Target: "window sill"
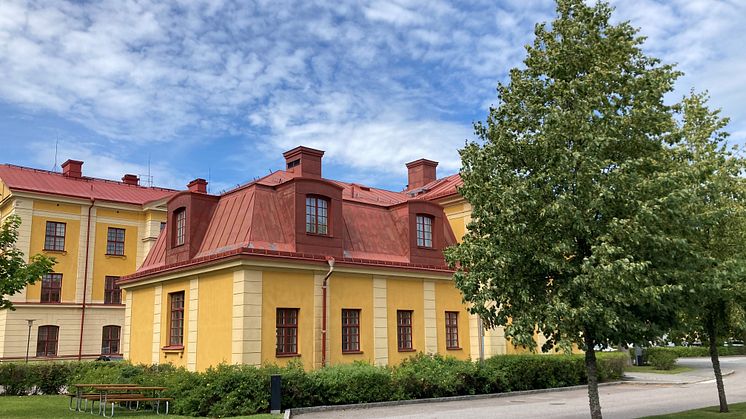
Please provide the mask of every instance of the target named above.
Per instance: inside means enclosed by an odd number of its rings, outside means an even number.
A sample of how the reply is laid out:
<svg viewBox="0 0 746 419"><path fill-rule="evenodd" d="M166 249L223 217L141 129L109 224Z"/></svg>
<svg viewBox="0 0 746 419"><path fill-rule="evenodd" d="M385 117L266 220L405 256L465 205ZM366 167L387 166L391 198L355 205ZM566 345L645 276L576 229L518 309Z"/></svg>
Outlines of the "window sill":
<svg viewBox="0 0 746 419"><path fill-rule="evenodd" d="M320 237L332 238L333 237L329 234L314 233L310 232L306 232L305 234L309 236Z"/></svg>
<svg viewBox="0 0 746 419"><path fill-rule="evenodd" d="M44 249L43 248L43 252L48 253L64 255L67 255L67 251L63 250Z"/></svg>
<svg viewBox="0 0 746 419"><path fill-rule="evenodd" d="M437 250L434 247L430 246L419 246L418 244L417 248L423 250Z"/></svg>
<svg viewBox="0 0 746 419"><path fill-rule="evenodd" d="M109 258L127 259L126 255L108 254L108 253L104 255L106 256L104 257Z"/></svg>
<svg viewBox="0 0 746 419"><path fill-rule="evenodd" d="M463 350L463 348L461 347L447 347L446 350Z"/></svg>
<svg viewBox="0 0 746 419"><path fill-rule="evenodd" d="M169 346L165 346L160 349L164 352L171 353L183 352L184 350L184 346L182 345L171 345Z"/></svg>
<svg viewBox="0 0 746 419"><path fill-rule="evenodd" d="M294 353L296 354L275 354L275 357L278 358L289 358L298 357L302 356L298 353Z"/></svg>
<svg viewBox="0 0 746 419"><path fill-rule="evenodd" d="M398 349L398 352L416 352L416 349Z"/></svg>
<svg viewBox="0 0 746 419"><path fill-rule="evenodd" d="M342 351L342 354L345 355L351 355L364 354L364 352L362 351Z"/></svg>
<svg viewBox="0 0 746 419"><path fill-rule="evenodd" d="M61 301L40 301L39 304L51 305L60 304L61 304Z"/></svg>

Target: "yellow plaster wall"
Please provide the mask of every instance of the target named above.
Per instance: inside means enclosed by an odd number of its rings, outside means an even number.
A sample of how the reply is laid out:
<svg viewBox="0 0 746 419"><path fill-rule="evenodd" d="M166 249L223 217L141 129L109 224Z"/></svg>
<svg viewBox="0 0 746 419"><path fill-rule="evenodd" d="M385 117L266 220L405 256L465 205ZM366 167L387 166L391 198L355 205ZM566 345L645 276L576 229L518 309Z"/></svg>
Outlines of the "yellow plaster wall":
<svg viewBox="0 0 746 419"><path fill-rule="evenodd" d="M196 363L197 370L204 370L212 365L216 365L222 362L230 363L232 352L232 323L233 271L224 271L219 273L206 275L200 275L198 292L197 353Z"/></svg>
<svg viewBox="0 0 746 419"><path fill-rule="evenodd" d="M131 290L132 296L132 312L129 345L129 358L132 363L136 364L138 363L151 364L152 360L153 326L154 304L154 298L155 290L153 286Z"/></svg>
<svg viewBox="0 0 746 419"><path fill-rule="evenodd" d="M81 206L76 204L72 204L52 202L35 199L33 206L34 211L46 211L51 212L64 213L79 216L81 213Z"/></svg>
<svg viewBox="0 0 746 419"><path fill-rule="evenodd" d="M453 231L454 234L458 242L461 242L463 237L466 232L466 227L471 218L470 215L470 205L464 201L457 201L457 202L446 204L444 206L444 211Z"/></svg>
<svg viewBox="0 0 746 419"><path fill-rule="evenodd" d="M105 276L124 276L133 273L137 269L136 262L138 232L138 228L134 226L97 222L95 229L95 243L93 268L92 299L95 302L103 303L104 298ZM124 256L106 255L108 227L125 229L125 243ZM97 216L101 217L101 211L111 211L100 209L97 212ZM122 302L124 302L125 295L123 290L122 295Z"/></svg>
<svg viewBox="0 0 746 419"><path fill-rule="evenodd" d="M279 357L275 356L276 346L276 308L299 308L298 331L298 352L306 369L312 369L314 362L313 338L314 334L314 277L312 272L300 272L264 271L262 289L262 351L262 361L285 365L292 359L297 357Z"/></svg>
<svg viewBox="0 0 746 419"><path fill-rule="evenodd" d="M330 278L328 287L329 297L328 339L329 345L329 364L349 363L358 360L363 360L374 363L374 340L373 333L374 327L373 304L373 276L355 275L345 275L335 274ZM342 309L360 309L360 354L342 353Z"/></svg>
<svg viewBox="0 0 746 419"><path fill-rule="evenodd" d="M387 312L388 334L388 361L389 365L395 365L400 363L404 359L412 356L418 352L425 352L424 323L424 292L422 280L407 280L387 278ZM412 331L413 347L414 351L410 352L399 352L397 340L397 310L412 310Z"/></svg>
<svg viewBox="0 0 746 419"><path fill-rule="evenodd" d="M117 210L108 208L97 208L97 217L106 218L110 218L126 220L131 221L140 221L141 219L142 213L134 211L121 210Z"/></svg>
<svg viewBox="0 0 746 419"><path fill-rule="evenodd" d="M57 263L53 268L53 272L62 274L62 293L61 298L62 302L75 302L78 267L78 256L80 241L80 221L61 218L34 216L32 220L30 254L43 253L56 259ZM49 251L43 251L47 221L66 222L65 247L63 252ZM41 280L27 287L27 302L39 302L41 291ZM35 202L34 206L47 204ZM76 206L78 216L80 213L80 207ZM62 208L67 206L60 204Z"/></svg>
<svg viewBox="0 0 746 419"><path fill-rule="evenodd" d="M438 337L437 341L438 347L438 353L462 359L468 359L470 352L469 321L469 316L463 303L461 293L455 287L451 281L437 281L435 285L436 309L436 321ZM458 312L458 340L461 350L446 349L445 311L453 311Z"/></svg>
<svg viewBox="0 0 746 419"><path fill-rule="evenodd" d="M161 328L160 335L161 341L159 345L161 348L168 345L170 326L170 307L169 294L175 292L184 291L184 321L183 340L184 352L172 352L160 351L159 363L171 363L177 366L181 366L186 367L186 354L188 351L189 318L190 286L190 282L189 278L166 282L162 284L161 305ZM226 328L230 327L229 323Z"/></svg>

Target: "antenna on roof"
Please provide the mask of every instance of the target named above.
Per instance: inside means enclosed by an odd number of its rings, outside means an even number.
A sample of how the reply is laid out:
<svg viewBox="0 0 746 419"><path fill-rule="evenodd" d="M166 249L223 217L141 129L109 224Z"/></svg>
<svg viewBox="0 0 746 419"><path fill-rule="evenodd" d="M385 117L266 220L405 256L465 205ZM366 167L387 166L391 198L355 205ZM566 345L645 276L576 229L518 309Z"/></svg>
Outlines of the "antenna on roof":
<svg viewBox="0 0 746 419"><path fill-rule="evenodd" d="M144 184L148 187L153 187L153 177L151 174L151 161L150 152L148 155L147 170L147 174L145 175L140 174L140 178L144 178Z"/></svg>
<svg viewBox="0 0 746 419"><path fill-rule="evenodd" d="M211 171L210 166L209 168L208 166L207 187L207 194L211 193L210 192L211 173Z"/></svg>
<svg viewBox="0 0 746 419"><path fill-rule="evenodd" d="M58 151L58 145L59 137L58 139L58 134L57 132L57 137L55 143L55 150L54 161L52 169L53 173L57 171Z"/></svg>

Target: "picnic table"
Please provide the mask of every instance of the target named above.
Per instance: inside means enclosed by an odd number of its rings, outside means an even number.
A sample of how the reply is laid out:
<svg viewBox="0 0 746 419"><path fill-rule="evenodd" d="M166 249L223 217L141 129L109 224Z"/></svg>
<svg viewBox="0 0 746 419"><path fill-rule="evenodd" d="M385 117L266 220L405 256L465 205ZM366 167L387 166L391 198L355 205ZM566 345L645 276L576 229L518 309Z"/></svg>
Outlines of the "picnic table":
<svg viewBox="0 0 746 419"><path fill-rule="evenodd" d="M115 411L115 405L123 403L132 410L138 410L141 402L151 404L156 414L160 414L161 401L165 404L165 409L164 413L168 414L170 398L160 397L159 393L167 389L166 387L154 386L142 386L135 384L73 384L76 388L75 394L69 394L70 398L70 410L87 411L87 403L91 400L91 414L93 414L95 403L98 400L99 412L100 415L107 416L107 403L111 403L111 414L108 416L113 416ZM73 410L73 399L76 399L76 406ZM85 389L91 389L89 393L84 392ZM80 408L85 401L83 409ZM131 407L134 403L134 409Z"/></svg>

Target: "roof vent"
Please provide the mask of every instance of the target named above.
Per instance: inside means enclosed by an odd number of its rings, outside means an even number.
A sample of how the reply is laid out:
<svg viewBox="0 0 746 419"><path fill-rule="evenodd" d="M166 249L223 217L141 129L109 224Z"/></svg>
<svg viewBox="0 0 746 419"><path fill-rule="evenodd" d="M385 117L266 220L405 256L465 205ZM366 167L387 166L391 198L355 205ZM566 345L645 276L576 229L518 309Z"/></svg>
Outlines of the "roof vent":
<svg viewBox="0 0 746 419"><path fill-rule="evenodd" d="M409 191L420 188L436 180L437 179L436 172L437 162L425 159L420 159L415 161L407 163L406 166L408 170L408 180L407 191Z"/></svg>
<svg viewBox="0 0 746 419"><path fill-rule="evenodd" d="M67 177L76 178L82 178L82 166L84 162L76 160L69 159L62 164L63 175Z"/></svg>
<svg viewBox="0 0 746 419"><path fill-rule="evenodd" d="M137 175L131 174L125 174L122 178L122 182L129 185L135 185L135 186L139 185L139 178Z"/></svg>
<svg viewBox="0 0 746 419"><path fill-rule="evenodd" d="M316 178L321 178L321 172L322 165L321 161L325 151L310 148L303 146L299 146L282 154L284 155L286 162L286 171L292 173L297 176Z"/></svg>
<svg viewBox="0 0 746 419"><path fill-rule="evenodd" d="M204 179L200 178L199 178L192 180L187 186L189 191L192 192L198 193L202 193L206 194L207 192L207 186L208 182Z"/></svg>

